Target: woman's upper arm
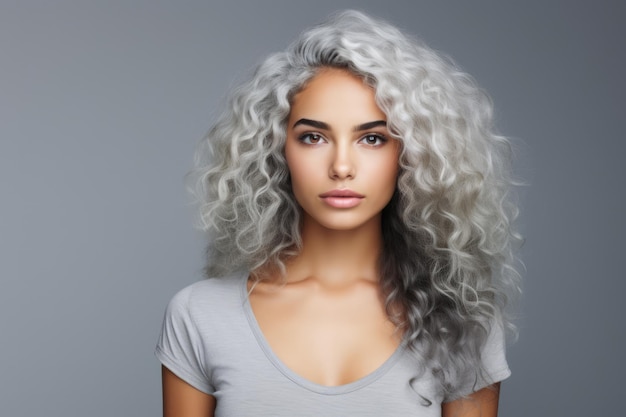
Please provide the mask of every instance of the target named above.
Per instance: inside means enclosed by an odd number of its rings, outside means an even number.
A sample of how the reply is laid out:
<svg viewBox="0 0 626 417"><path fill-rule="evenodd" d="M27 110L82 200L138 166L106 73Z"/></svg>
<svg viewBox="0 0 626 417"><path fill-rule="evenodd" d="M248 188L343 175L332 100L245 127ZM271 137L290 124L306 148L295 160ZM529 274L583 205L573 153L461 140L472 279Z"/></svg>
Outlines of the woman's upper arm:
<svg viewBox="0 0 626 417"><path fill-rule="evenodd" d="M166 367L162 366L163 409L163 417L213 417L215 408L215 398L211 395L201 392L181 379L173 373Z"/></svg>
<svg viewBox="0 0 626 417"><path fill-rule="evenodd" d="M473 393L467 397L462 398L446 403L442 403L442 417L497 417L498 409L500 383L496 383Z"/></svg>

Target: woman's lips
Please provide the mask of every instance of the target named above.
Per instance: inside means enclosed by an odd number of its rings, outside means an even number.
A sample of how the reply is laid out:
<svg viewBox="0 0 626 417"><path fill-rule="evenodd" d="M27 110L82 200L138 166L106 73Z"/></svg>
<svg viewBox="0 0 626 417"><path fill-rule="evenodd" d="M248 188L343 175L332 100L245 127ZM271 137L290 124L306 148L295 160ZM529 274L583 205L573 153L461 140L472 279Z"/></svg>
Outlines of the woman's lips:
<svg viewBox="0 0 626 417"><path fill-rule="evenodd" d="M337 208L351 208L359 205L364 196L351 190L332 190L328 192L321 194L320 197L325 203L332 207Z"/></svg>

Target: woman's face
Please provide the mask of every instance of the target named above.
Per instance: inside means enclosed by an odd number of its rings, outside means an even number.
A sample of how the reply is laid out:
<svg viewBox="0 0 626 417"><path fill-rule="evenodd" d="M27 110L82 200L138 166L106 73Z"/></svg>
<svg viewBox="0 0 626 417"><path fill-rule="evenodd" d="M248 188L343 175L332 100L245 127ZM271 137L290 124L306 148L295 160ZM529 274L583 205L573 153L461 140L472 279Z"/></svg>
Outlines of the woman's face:
<svg viewBox="0 0 626 417"><path fill-rule="evenodd" d="M375 102L374 90L363 83L362 79L346 71L338 69L323 69L294 97L288 122L285 154L291 177L293 193L304 213L305 221L314 221L326 228L338 230L351 230L375 221L379 223L382 210L388 204L395 190L398 167L399 143L390 137L386 124L386 117Z"/></svg>

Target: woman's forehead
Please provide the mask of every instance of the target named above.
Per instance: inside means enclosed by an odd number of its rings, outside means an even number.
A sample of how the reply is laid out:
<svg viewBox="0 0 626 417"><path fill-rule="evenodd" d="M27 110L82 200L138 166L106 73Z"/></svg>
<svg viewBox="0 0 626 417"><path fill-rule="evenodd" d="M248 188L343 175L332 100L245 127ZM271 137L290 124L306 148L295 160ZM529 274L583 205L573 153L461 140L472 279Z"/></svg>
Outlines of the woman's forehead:
<svg viewBox="0 0 626 417"><path fill-rule="evenodd" d="M386 120L386 115L377 105L375 97L375 90L363 82L362 78L342 69L324 69L316 74L293 98L290 113L290 122L303 118L330 122L339 118L343 120L348 119L356 124L366 123L375 120Z"/></svg>

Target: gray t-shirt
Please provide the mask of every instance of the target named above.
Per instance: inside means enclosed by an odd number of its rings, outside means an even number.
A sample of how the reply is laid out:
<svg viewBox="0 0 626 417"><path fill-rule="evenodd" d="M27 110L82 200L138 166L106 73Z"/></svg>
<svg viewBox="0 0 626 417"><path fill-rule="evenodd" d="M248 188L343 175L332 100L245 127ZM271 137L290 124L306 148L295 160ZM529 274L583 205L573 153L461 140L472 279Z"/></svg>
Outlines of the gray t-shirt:
<svg viewBox="0 0 626 417"><path fill-rule="evenodd" d="M247 273L231 277L199 281L185 288L173 297L167 308L161 333L156 349L156 355L163 365L192 386L216 397L215 416L259 416L377 416L440 416L442 402L447 400L432 373L424 367L418 353L402 344L388 360L372 373L354 382L345 385L329 387L313 383L287 368L273 352L260 329L247 299ZM473 375L458 393L465 395L508 377L510 372L505 359L503 335L500 326L492 326L493 330L482 353L485 376L476 381Z"/></svg>

